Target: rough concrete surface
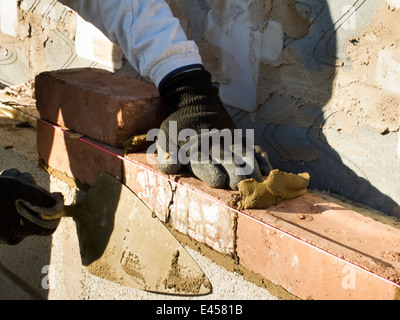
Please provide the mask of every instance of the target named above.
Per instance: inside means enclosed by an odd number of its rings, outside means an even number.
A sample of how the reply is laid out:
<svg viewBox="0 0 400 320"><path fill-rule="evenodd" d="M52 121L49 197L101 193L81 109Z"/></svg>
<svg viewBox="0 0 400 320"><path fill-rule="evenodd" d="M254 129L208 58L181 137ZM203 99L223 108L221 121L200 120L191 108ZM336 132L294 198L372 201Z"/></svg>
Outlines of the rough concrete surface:
<svg viewBox="0 0 400 320"><path fill-rule="evenodd" d="M81 266L78 241L74 221L70 218L64 218L53 236L44 238L31 237L15 247L0 245L0 299L8 300L15 299L49 299L53 300L64 299L115 299L119 300L130 299L141 299L145 300L154 299L208 299L212 300L225 299L239 300L245 299L274 300L278 298L266 290L247 280L240 274L228 271L200 253L188 247L185 247L211 281L213 288L211 295L196 297L170 296L151 293L122 286L94 276L86 271ZM32 173L38 184L54 192L58 191L64 194L66 204L70 204L80 199L84 192L75 187L72 187L67 183L51 176L45 171L38 168L38 158L36 150L36 131L32 128L16 128L17 121L0 115L0 169L15 167L22 171L27 171Z"/></svg>

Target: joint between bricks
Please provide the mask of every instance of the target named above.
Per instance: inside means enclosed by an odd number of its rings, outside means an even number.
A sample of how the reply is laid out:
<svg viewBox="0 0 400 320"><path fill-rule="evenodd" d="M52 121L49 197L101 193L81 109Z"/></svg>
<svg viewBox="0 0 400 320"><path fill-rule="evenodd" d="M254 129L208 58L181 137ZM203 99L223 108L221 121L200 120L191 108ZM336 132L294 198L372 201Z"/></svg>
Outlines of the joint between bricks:
<svg viewBox="0 0 400 320"><path fill-rule="evenodd" d="M174 202L174 198L176 193L177 187L176 183L174 188L169 180L168 183L171 189L171 198L169 202L167 207L166 212L165 222L168 223L169 223L171 214L171 206L172 206Z"/></svg>
<svg viewBox="0 0 400 320"><path fill-rule="evenodd" d="M235 212L233 212L232 231L232 240L233 244L232 257L236 265L239 265L239 257L237 253L237 236L238 218L238 214Z"/></svg>

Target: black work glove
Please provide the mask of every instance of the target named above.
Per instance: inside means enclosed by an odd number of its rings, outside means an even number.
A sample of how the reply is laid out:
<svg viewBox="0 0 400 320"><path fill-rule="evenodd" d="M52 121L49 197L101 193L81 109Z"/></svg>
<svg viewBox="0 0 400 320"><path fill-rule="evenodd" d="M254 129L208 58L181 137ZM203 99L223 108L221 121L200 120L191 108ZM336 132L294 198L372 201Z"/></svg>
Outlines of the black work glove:
<svg viewBox="0 0 400 320"><path fill-rule="evenodd" d="M223 188L229 186L232 190L237 190L237 185L241 180L252 178L259 181L263 175L268 175L272 168L270 164L266 153L260 147L243 143L244 137L235 140L234 135L236 127L232 119L227 112L218 95L218 90L212 85L211 74L204 70L195 70L176 75L166 80L159 88L160 94L166 104L168 117L162 123L160 128L167 138L163 140L163 135L159 135L157 141L158 162L160 170L166 174L176 174L181 168L182 164L186 165L194 175L212 187L217 188ZM215 146L209 138L207 145L202 147L206 133L202 133L202 129L210 130L215 129L231 136L231 143L229 139L221 142L220 146ZM178 135L186 129L192 129L194 136L191 140L176 137L175 130ZM186 154L187 158L181 157Z"/></svg>
<svg viewBox="0 0 400 320"><path fill-rule="evenodd" d="M32 175L26 172L22 173L16 169L3 170L0 174L0 244L16 245L22 241L25 237L33 235L46 236L51 235L56 229L59 223L59 219L55 220L47 221L40 219L40 214L45 214L49 216L60 213L64 207L64 201L61 193L50 193L36 184Z"/></svg>

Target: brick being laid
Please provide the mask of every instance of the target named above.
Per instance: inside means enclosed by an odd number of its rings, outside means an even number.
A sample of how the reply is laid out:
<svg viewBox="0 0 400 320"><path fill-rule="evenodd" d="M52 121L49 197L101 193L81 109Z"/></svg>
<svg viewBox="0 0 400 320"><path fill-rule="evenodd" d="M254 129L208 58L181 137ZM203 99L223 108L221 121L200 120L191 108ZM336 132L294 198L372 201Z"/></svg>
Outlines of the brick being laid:
<svg viewBox="0 0 400 320"><path fill-rule="evenodd" d="M35 77L35 88L36 106L41 118L56 124L62 128L78 132L98 141L117 147L122 147L124 141L135 135L146 134L150 129L158 128L165 117L165 108L159 96L158 90L154 85L124 76L114 74L105 70L92 68L79 68L44 72Z"/></svg>

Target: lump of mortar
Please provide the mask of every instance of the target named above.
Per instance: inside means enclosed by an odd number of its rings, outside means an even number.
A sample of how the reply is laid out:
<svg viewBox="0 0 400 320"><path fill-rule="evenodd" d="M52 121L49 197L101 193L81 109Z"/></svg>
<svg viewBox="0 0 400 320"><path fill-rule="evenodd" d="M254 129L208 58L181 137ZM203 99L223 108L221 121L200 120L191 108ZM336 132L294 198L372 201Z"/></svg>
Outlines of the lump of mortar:
<svg viewBox="0 0 400 320"><path fill-rule="evenodd" d="M239 183L238 186L240 196L235 204L238 210L249 209L265 209L270 206L279 203L284 200L292 199L304 195L307 191L310 177L308 173L295 174L283 172L278 170L273 170L265 181L261 182L258 182L253 179L244 180Z"/></svg>
<svg viewBox="0 0 400 320"><path fill-rule="evenodd" d="M266 183L260 183L253 179L242 180L238 185L239 192L240 194L240 198L236 205L239 210L246 209L263 209L271 205L275 204L276 200L274 195Z"/></svg>
<svg viewBox="0 0 400 320"><path fill-rule="evenodd" d="M304 195L307 191L308 186L310 177L308 173L304 173L298 174L288 173L277 170L273 170L268 177L266 181L264 181L275 196L277 202L281 202L281 201L295 198Z"/></svg>

